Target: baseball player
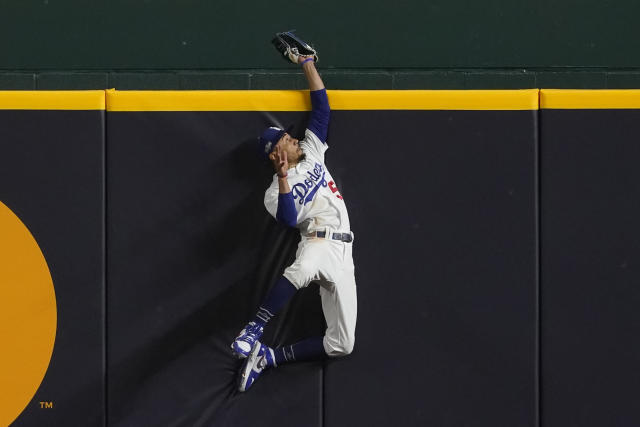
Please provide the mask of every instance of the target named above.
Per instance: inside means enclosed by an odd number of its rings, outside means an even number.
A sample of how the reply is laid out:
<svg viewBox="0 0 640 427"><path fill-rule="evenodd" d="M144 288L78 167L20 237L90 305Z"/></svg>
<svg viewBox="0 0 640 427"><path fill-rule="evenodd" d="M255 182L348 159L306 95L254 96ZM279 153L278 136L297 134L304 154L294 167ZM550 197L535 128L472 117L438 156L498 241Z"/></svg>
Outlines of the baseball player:
<svg viewBox="0 0 640 427"><path fill-rule="evenodd" d="M263 301L254 317L243 329L231 345L233 351L239 358L245 358L239 377L239 391L246 391L266 368L277 367L290 362L316 360L326 357L335 357L349 355L354 347L357 310L356 287L352 254L353 236L345 203L325 163L326 144L330 112L326 90L315 66L317 56L312 48L289 32L276 35L286 46L278 48L290 61L301 65L310 87L312 112L303 140L298 140L279 127L268 127L259 138L259 148L262 154L271 161L275 170L273 181L265 193L264 203L268 211L278 222L300 230L301 238L294 263L287 268ZM309 285L313 281L319 282L322 307L328 327L323 337L312 337L297 343L278 348L271 348L259 341L265 326L279 311L296 291Z"/></svg>

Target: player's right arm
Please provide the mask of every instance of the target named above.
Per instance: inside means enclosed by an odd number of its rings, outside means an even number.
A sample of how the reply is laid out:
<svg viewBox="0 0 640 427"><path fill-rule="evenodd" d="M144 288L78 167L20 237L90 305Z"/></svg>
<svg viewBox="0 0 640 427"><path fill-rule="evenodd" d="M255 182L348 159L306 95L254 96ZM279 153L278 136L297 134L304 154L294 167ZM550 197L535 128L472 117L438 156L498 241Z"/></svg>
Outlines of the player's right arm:
<svg viewBox="0 0 640 427"><path fill-rule="evenodd" d="M308 57L300 57L299 61L302 65L305 76L309 84L312 109L311 117L307 128L315 134L321 142L326 143L330 114L330 109L326 90L322 80L316 68L313 60Z"/></svg>
<svg viewBox="0 0 640 427"><path fill-rule="evenodd" d="M308 82L311 92L320 90L325 89L323 82L316 68L312 57L302 57L302 56L298 58L298 62L302 65L303 71Z"/></svg>

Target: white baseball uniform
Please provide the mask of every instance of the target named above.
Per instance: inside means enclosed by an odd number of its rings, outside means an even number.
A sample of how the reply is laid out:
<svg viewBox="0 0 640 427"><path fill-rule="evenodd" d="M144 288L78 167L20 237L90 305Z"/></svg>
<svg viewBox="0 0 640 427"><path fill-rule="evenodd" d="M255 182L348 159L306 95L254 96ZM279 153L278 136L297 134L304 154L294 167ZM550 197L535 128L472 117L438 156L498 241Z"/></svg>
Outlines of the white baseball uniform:
<svg viewBox="0 0 640 427"><path fill-rule="evenodd" d="M350 223L345 203L324 162L325 153L328 147L311 130L307 129L304 139L300 141L300 147L307 158L288 170L288 181L292 191L297 214L297 227L301 233L301 240L298 246L294 263L285 270L283 275L298 289L308 286L311 281L319 282L322 306L327 324L327 328L323 342L326 353L330 356L349 354L353 348L355 340L355 329L357 313L356 287L352 254L352 242L348 243L332 239L333 233L350 233ZM264 203L270 214L275 218L278 206L279 187L277 175L274 175L273 182L265 193ZM325 238L315 237L315 232L325 232Z"/></svg>

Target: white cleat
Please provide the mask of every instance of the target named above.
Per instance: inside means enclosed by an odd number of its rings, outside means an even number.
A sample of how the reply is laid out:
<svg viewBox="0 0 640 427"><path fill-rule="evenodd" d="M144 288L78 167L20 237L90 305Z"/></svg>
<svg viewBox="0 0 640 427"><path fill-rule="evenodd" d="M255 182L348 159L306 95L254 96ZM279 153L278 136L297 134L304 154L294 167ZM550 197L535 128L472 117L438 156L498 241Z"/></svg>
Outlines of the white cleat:
<svg viewBox="0 0 640 427"><path fill-rule="evenodd" d="M269 366L268 362L268 358L273 362L271 362L275 367L275 363L273 360L273 351L268 347L256 341L249 355L243 364L240 371L238 389L240 392L244 392L250 388L262 372Z"/></svg>

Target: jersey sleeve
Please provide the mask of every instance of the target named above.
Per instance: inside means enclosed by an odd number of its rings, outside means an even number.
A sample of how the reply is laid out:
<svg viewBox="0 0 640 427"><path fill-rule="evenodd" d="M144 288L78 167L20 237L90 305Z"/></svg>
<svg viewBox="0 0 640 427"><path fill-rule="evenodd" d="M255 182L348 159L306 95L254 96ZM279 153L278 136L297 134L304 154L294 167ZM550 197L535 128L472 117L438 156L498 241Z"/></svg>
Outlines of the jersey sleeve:
<svg viewBox="0 0 640 427"><path fill-rule="evenodd" d="M327 138L330 115L330 108L326 91L326 89L320 89L322 90L310 91L310 96L312 107L311 115L308 126L308 129L312 132L319 138L321 142L326 142Z"/></svg>
<svg viewBox="0 0 640 427"><path fill-rule="evenodd" d="M276 218L278 203L278 197L279 191L277 187L274 188L274 185L271 185L265 192L264 203L266 208L270 215Z"/></svg>
<svg viewBox="0 0 640 427"><path fill-rule="evenodd" d="M280 194L278 187L273 185L267 189L265 193L264 203L267 210L278 222L290 227L294 227L301 222L301 209L298 203L294 202L293 194L291 192L286 194Z"/></svg>
<svg viewBox="0 0 640 427"><path fill-rule="evenodd" d="M315 160L324 163L325 152L328 148L327 144L322 142L316 134L312 130L308 129L305 132L305 137L300 143L301 147L306 154L311 157Z"/></svg>

